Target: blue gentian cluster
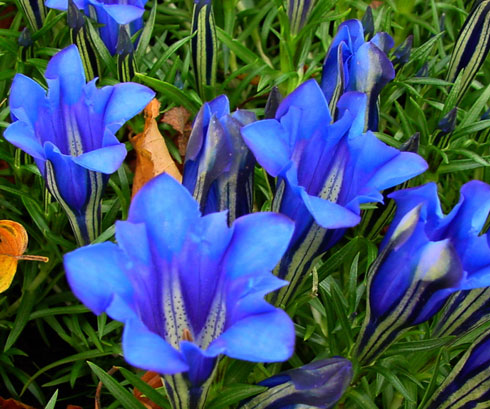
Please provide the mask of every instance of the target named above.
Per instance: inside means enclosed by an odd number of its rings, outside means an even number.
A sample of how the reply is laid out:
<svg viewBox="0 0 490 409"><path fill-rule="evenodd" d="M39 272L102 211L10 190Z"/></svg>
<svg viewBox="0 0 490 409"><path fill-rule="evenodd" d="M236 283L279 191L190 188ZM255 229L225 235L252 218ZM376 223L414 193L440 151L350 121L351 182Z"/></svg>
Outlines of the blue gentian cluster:
<svg viewBox="0 0 490 409"><path fill-rule="evenodd" d="M400 151L379 140L374 133L379 123L377 104L381 89L394 77L393 66L387 56L394 42L385 32L366 42L361 22L353 19L342 24L325 59L321 84L312 79L303 83L280 103L272 119L258 120L253 112L238 110L232 113L226 95L205 103L196 117L187 149L182 185L164 173L150 181L134 196L127 220L115 223L115 242L91 244L99 235L102 196L110 175L120 167L126 155L126 147L114 136L118 129L147 105L155 92L134 82L96 88L96 80L86 83L79 52L73 45L53 56L45 72L48 92L27 76L16 75L11 91L10 106L13 122L4 134L7 140L33 157L49 190L65 211L81 247L63 257L67 278L74 293L89 309L124 323L122 343L124 358L135 367L156 371L164 376L164 386L173 408L202 408L222 356L255 362L282 362L292 357L295 341L294 324L282 308L291 304L318 258L342 239L347 229L361 223L361 204L384 201L382 192L425 172L427 164L417 153ZM460 201L447 216L442 212L435 183L391 193L398 208L367 279L367 313L351 357L360 365L371 365L404 330L434 317L453 293L490 286L490 235L480 234L490 210L490 185L473 180L462 187ZM260 383L268 390L240 403L240 408L329 408L337 403L353 378L352 362L342 357L330 357L282 372ZM430 408L439 408L449 398L466 397L488 368L489 334L479 337L431 400ZM120 24L132 32L140 27L144 2L133 0L123 3L76 0L77 7L96 15L109 50L114 51ZM271 212L253 212L253 175L256 162L276 181ZM295 14L296 32L301 28L314 2L289 2L289 12ZM48 7L67 8L63 1L48 0ZM476 398L470 395L474 402L489 398L485 390Z"/></svg>
<svg viewBox="0 0 490 409"><path fill-rule="evenodd" d="M82 10L88 16L92 18L100 25L99 32L101 38L109 51L113 56L116 52L121 27L127 32L130 37L143 27L143 16L146 0L127 0L123 1L103 0L73 0L78 9ZM68 10L68 0L46 0L46 7L62 10Z"/></svg>

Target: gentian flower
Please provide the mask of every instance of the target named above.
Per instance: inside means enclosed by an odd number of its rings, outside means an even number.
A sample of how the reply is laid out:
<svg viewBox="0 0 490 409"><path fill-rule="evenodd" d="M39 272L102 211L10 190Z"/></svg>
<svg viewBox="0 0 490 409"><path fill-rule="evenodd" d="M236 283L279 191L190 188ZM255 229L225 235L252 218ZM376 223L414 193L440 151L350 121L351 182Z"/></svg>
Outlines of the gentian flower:
<svg viewBox="0 0 490 409"><path fill-rule="evenodd" d="M445 305L440 316L436 327L432 335L438 337L442 337L450 335L463 335L484 324L490 321L490 287L485 287L472 290L464 291L458 291L451 296Z"/></svg>
<svg viewBox="0 0 490 409"><path fill-rule="evenodd" d="M277 272L278 276L290 282L290 286L278 293L275 303L285 305L310 268L314 259L336 243L343 235L347 228L357 225L360 220L360 204L368 202L382 202L381 190L389 188L423 172L427 167L425 161L416 154L409 152L400 152L377 139L371 132L363 133L366 96L360 93L345 93L338 103L338 120L332 124L327 102L321 89L313 79L303 84L281 102L274 119L259 121L246 126L242 130L243 137L259 163L271 175L278 178L277 190L273 202L273 209L288 216L295 221L295 232L289 248L281 262Z"/></svg>
<svg viewBox="0 0 490 409"><path fill-rule="evenodd" d="M412 50L413 40L413 35L406 36L406 38L402 44L401 44L394 50L393 55L394 59L394 63L402 66L408 63L410 59L410 55Z"/></svg>
<svg viewBox="0 0 490 409"><path fill-rule="evenodd" d="M146 0L74 0L74 2L79 9L84 10L85 15L92 18L102 25L99 29L101 38L111 54L115 55L120 30L120 26L124 26L131 36L143 27L143 16ZM45 6L56 9L66 11L68 7L68 0L46 0Z"/></svg>
<svg viewBox="0 0 490 409"><path fill-rule="evenodd" d="M316 0L287 0L288 18L289 16L291 34L295 35L299 33L299 32L306 22Z"/></svg>
<svg viewBox="0 0 490 409"><path fill-rule="evenodd" d="M43 0L20 0L19 3L23 10L29 24L32 30L35 31L39 30L43 26L46 15L46 9Z"/></svg>
<svg viewBox="0 0 490 409"><path fill-rule="evenodd" d="M490 329L480 335L473 343L458 362L432 397L428 405L425 406L426 409L447 409L488 408L490 404Z"/></svg>
<svg viewBox="0 0 490 409"><path fill-rule="evenodd" d="M268 390L256 396L240 407L240 409L283 409L318 408L327 409L333 407L342 396L349 385L353 375L351 362L344 358L338 357L316 361L298 368L286 371L260 382L259 385L268 386Z"/></svg>
<svg viewBox="0 0 490 409"><path fill-rule="evenodd" d="M335 112L335 108L340 97L345 91L358 91L366 94L368 98L368 103L366 107L366 121L364 129L368 129L374 131L378 131L378 110L377 105L378 97L383 87L396 76L391 62L386 55L393 46L395 41L385 32L378 33L368 42L364 42L364 30L361 22L355 19L346 21L339 26L338 32L332 42L324 62L322 75L321 86L329 104L331 112Z"/></svg>
<svg viewBox="0 0 490 409"><path fill-rule="evenodd" d="M463 97L485 60L490 50L487 33L490 27L489 12L490 14L490 5L484 0L475 2L460 31L452 52L446 79L449 81L454 82L463 69L457 103Z"/></svg>
<svg viewBox="0 0 490 409"><path fill-rule="evenodd" d="M61 205L67 214L78 242L81 244L92 241L99 234L100 204L102 195L110 174L117 170L126 156L126 147L115 137L115 132L129 119L142 110L153 97L155 93L145 86L132 83L120 84L97 89L94 80L86 84L80 55L77 48L72 45L59 52L49 61L45 75L49 88L48 94L38 83L20 73L15 76L11 90L9 104L14 121L3 134L7 140L33 157L46 183L48 189Z"/></svg>
<svg viewBox="0 0 490 409"><path fill-rule="evenodd" d="M194 72L197 88L202 99L206 100L207 94L215 91L217 63L218 44L216 34L216 27L212 4L212 0L194 0L194 5L193 14L191 35L193 35L191 42L191 50Z"/></svg>
<svg viewBox="0 0 490 409"><path fill-rule="evenodd" d="M451 294L458 291L490 286L490 247L486 235L478 236L490 210L490 186L480 181L472 181L462 187L460 201L447 216L442 213L435 183L430 183L421 187L399 191L389 195L398 203L394 219L382 245L379 256L373 264L368 283L368 299L366 316L357 343L357 358L366 364L374 360L405 329L428 320L438 312Z"/></svg>
<svg viewBox="0 0 490 409"><path fill-rule="evenodd" d="M199 203L201 210L204 214L225 210L229 210L228 216L230 222L241 216L252 212L253 198L253 175L255 159L243 141L239 130L245 125L253 122L257 119L254 113L243 110L238 110L230 114L228 97L222 95L210 102L204 104L195 119L187 148L183 177L183 183Z"/></svg>
<svg viewBox="0 0 490 409"><path fill-rule="evenodd" d="M117 244L107 242L84 247L67 254L64 260L68 281L75 295L97 315L105 311L111 317L125 324L122 343L124 356L131 365L165 374L165 385L174 407L188 407L176 405L175 400L190 402L189 407L201 406L219 355L257 362L272 362L287 360L294 350L294 327L287 313L266 303L263 296L286 284L270 273L286 248L292 234L293 225L286 217L272 213L257 213L239 218L228 228L226 212L214 213L201 217L198 204L185 188L168 175L162 174L149 181L135 196L130 207L128 221L115 223Z"/></svg>

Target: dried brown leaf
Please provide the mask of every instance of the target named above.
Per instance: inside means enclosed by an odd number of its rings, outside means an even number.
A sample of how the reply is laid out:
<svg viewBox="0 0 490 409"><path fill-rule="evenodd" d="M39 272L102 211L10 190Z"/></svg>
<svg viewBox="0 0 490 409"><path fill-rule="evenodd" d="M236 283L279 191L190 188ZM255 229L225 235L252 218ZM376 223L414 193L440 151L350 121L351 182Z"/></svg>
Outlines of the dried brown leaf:
<svg viewBox="0 0 490 409"><path fill-rule="evenodd" d="M181 107L175 107L164 113L161 122L170 125L178 134L173 138L176 145L181 156L184 157L185 155L187 145L192 128L190 120L191 115L185 108Z"/></svg>
<svg viewBox="0 0 490 409"><path fill-rule="evenodd" d="M143 132L134 136L130 136L129 139L136 153L136 164L132 192L132 196L147 182L154 177L165 172L169 174L181 183L182 176L169 152L164 139L160 132L156 121L159 111L160 103L154 98L147 106L144 111L145 115L145 126Z"/></svg>

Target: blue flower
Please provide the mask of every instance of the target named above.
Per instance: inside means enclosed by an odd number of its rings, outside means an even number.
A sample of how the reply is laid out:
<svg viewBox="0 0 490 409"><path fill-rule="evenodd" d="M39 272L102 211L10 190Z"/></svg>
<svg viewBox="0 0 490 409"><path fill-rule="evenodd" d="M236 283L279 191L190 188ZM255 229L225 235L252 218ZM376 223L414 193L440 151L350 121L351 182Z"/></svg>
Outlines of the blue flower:
<svg viewBox="0 0 490 409"><path fill-rule="evenodd" d="M74 2L79 9L83 10L86 15L95 19L98 23L102 25L99 29L100 36L111 54L115 55L119 34L120 26L124 26L129 31L130 37L143 27L143 19L144 7L147 0L74 0ZM68 7L68 0L46 0L46 6L52 8L65 11Z"/></svg>
<svg viewBox="0 0 490 409"><path fill-rule="evenodd" d="M268 386L268 390L256 396L240 407L240 409L275 409L318 408L327 409L333 407L343 394L350 383L353 374L351 362L345 358L337 357L313 362L304 366L283 372L259 383L259 385Z"/></svg>
<svg viewBox="0 0 490 409"><path fill-rule="evenodd" d="M382 202L383 197L380 191L396 185L424 171L428 166L420 156L410 152L401 152L381 142L371 132L363 133L366 98L364 94L351 92L343 95L338 104L338 120L333 123L323 92L314 80L309 80L283 100L276 113L276 119L258 121L242 128L242 136L259 163L271 175L279 178L272 209L288 216L295 221L295 232L288 250L280 265L278 273L279 277L290 281L290 286L279 294L276 303L285 304L306 275L314 259L336 243L343 235L346 228L354 226L360 222L360 204L368 202Z"/></svg>
<svg viewBox="0 0 490 409"><path fill-rule="evenodd" d="M488 407L490 400L490 330L486 329L474 342L461 358L432 397L426 409L438 409L449 408L454 409L483 408Z"/></svg>
<svg viewBox="0 0 490 409"><path fill-rule="evenodd" d="M342 94L347 91L358 91L366 94L368 98L368 103L366 107L365 129L378 131L378 112L377 105L378 97L383 87L396 76L391 62L386 55L395 43L387 33L378 33L368 42L364 42L364 32L362 24L359 20L352 19L340 24L337 34L332 42L324 62L322 76L321 87L329 103L330 109L334 112L337 102Z"/></svg>
<svg viewBox="0 0 490 409"><path fill-rule="evenodd" d="M472 290L463 291L459 291L453 294L446 303L438 320L437 326L432 334L433 337L441 337L451 335L456 335L461 336L484 324L490 322L490 287L485 287Z"/></svg>
<svg viewBox="0 0 490 409"><path fill-rule="evenodd" d="M45 75L49 88L48 94L38 83L23 75L17 74L14 79L9 100L11 113L14 121L3 134L7 140L33 157L50 191L66 211L78 241L84 243L93 240L98 234L101 196L110 174L117 170L126 156L125 145L120 143L114 134L126 121L142 110L155 94L149 88L133 83L120 84L97 89L94 80L86 84L79 52L75 46L69 46L54 56L49 63Z"/></svg>
<svg viewBox="0 0 490 409"><path fill-rule="evenodd" d="M397 202L397 210L393 221L382 246L378 259L374 262L368 285L369 291L367 313L357 344L357 356L363 363L368 363L377 357L396 337L402 330L426 321L439 311L449 296L456 291L490 286L490 247L487 235L479 235L490 210L490 185L477 181L472 181L462 187L460 201L447 216L442 213L435 183L430 183L421 187L399 191L389 195Z"/></svg>
<svg viewBox="0 0 490 409"><path fill-rule="evenodd" d="M306 22L311 11L314 5L315 0L287 0L288 17L289 17L291 33L294 35L298 34L299 32Z"/></svg>
<svg viewBox="0 0 490 409"><path fill-rule="evenodd" d="M111 317L125 324L122 343L125 359L132 365L167 375L185 373L176 377L165 377L170 396L183 384L190 385L190 400L204 394L219 355L257 362L283 361L289 358L294 349L294 326L285 311L274 308L263 299L264 295L286 284L270 273L286 248L292 234L293 225L285 216L271 213L258 213L239 218L228 228L226 212L214 213L201 217L198 204L184 187L164 173L151 180L135 195L130 208L128 221L115 223L117 244L107 242L84 247L66 255L64 261L69 283L76 296L97 315L105 311Z"/></svg>
<svg viewBox="0 0 490 409"><path fill-rule="evenodd" d="M239 130L245 125L254 122L256 118L254 113L243 110L238 110L230 114L228 97L222 95L203 105L196 117L187 148L183 179L183 183L200 204L201 211L205 214L229 209L229 218L230 222L241 216L252 212L253 198L253 174L255 163L255 159L243 141Z"/></svg>
<svg viewBox="0 0 490 409"><path fill-rule="evenodd" d="M216 89L216 77L217 65L218 43L216 32L216 25L214 17L212 2L211 0L194 0L194 4L191 27L191 53L196 84L200 95L203 100L209 99L208 96L214 97Z"/></svg>

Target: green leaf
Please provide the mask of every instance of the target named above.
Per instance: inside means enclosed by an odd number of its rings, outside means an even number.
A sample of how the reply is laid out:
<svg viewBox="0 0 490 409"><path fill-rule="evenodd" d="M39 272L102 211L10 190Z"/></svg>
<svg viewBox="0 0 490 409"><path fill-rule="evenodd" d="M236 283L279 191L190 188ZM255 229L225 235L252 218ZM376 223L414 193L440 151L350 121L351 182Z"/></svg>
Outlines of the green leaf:
<svg viewBox="0 0 490 409"><path fill-rule="evenodd" d="M236 40L232 39L225 31L218 27L216 27L217 35L219 41L220 41L236 54L236 56L248 64L254 64L263 60L247 47L242 44Z"/></svg>
<svg viewBox="0 0 490 409"><path fill-rule="evenodd" d="M167 98L178 105L181 105L194 115L196 114L200 107L200 104L193 99L192 99L184 92L173 85L166 82L155 79L139 73L136 73L136 77L140 80L145 84L151 87L155 90L163 94Z"/></svg>
<svg viewBox="0 0 490 409"><path fill-rule="evenodd" d="M424 77L413 77L406 80L407 83L418 85L424 85L443 86L447 86L452 85L452 82L441 80L436 78Z"/></svg>
<svg viewBox="0 0 490 409"><path fill-rule="evenodd" d="M114 354L114 351L102 352L95 350L91 350L75 354L70 356L51 363L37 371L34 375L32 375L24 385L20 395L22 395L32 382L38 377L42 374L51 369L64 364L71 363L81 360L85 361L86 360Z"/></svg>
<svg viewBox="0 0 490 409"><path fill-rule="evenodd" d="M155 76L157 72L161 67L170 57L176 53L176 51L192 39L192 36L188 36L174 43L159 57L157 61L153 64L148 76L151 77Z"/></svg>
<svg viewBox="0 0 490 409"><path fill-rule="evenodd" d="M18 310L17 311L13 327L9 334L4 346L4 352L11 348L20 335L29 320L30 315L37 298L37 295L35 291L25 291L22 296L22 299Z"/></svg>
<svg viewBox="0 0 490 409"><path fill-rule="evenodd" d="M133 373L124 368L119 368L122 375L136 388L143 394L161 408L170 409L170 404L167 398L157 390L144 381Z"/></svg>
<svg viewBox="0 0 490 409"><path fill-rule="evenodd" d="M258 394L267 390L268 388L264 386L253 385L239 384L230 385L219 393L219 396L207 405L208 409L219 409L228 408L232 405L241 401L242 400Z"/></svg>
<svg viewBox="0 0 490 409"><path fill-rule="evenodd" d="M145 409L145 406L133 395L112 377L99 367L91 362L87 362L91 369L96 375L99 379L109 391L125 409Z"/></svg>
<svg viewBox="0 0 490 409"><path fill-rule="evenodd" d="M58 390L56 390L46 405L44 409L54 409L57 400L58 394Z"/></svg>
<svg viewBox="0 0 490 409"><path fill-rule="evenodd" d="M490 85L488 85L476 101L472 104L461 122L462 127L473 123L479 120L480 115L483 109L485 109L487 103L490 98Z"/></svg>
<svg viewBox="0 0 490 409"><path fill-rule="evenodd" d="M346 394L346 396L354 401L358 404L357 408L368 409L379 409L377 405L374 403L370 397L357 391L353 389L350 389Z"/></svg>
<svg viewBox="0 0 490 409"><path fill-rule="evenodd" d="M478 168L483 166L482 165L472 160L464 159L461 160L452 160L451 163L445 164L440 165L437 171L438 174L451 173ZM487 161L490 161L490 155L483 158Z"/></svg>
<svg viewBox="0 0 490 409"><path fill-rule="evenodd" d="M482 166L486 166L484 167L490 166L490 162L489 162L482 157L480 156L476 153L472 151L465 149L451 149L450 151L454 153L456 153L466 157L481 165Z"/></svg>
<svg viewBox="0 0 490 409"><path fill-rule="evenodd" d="M397 376L389 369L379 365L371 367L367 370L373 371L380 374L390 383L391 383L394 388L406 399L411 402L415 402L415 399L409 392L405 387Z"/></svg>
<svg viewBox="0 0 490 409"><path fill-rule="evenodd" d="M139 67L141 60L145 54L150 41L154 26L158 2L155 0L148 18L145 22L144 28L141 34L137 48L135 52L135 59Z"/></svg>
<svg viewBox="0 0 490 409"><path fill-rule="evenodd" d="M439 348L447 344L455 338L451 336L449 337L432 339L417 341L403 342L399 342L391 346L384 354L384 356L395 355L401 355L413 352L420 351L427 351Z"/></svg>

